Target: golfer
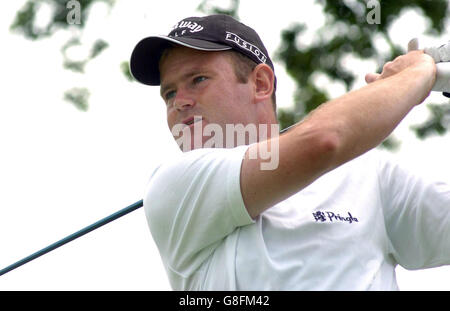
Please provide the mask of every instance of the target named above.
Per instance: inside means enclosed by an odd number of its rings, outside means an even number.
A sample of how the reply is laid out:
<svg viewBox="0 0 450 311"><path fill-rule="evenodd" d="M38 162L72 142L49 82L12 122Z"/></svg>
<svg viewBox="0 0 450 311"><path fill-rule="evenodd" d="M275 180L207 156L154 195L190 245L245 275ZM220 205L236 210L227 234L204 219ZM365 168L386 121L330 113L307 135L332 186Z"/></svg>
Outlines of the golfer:
<svg viewBox="0 0 450 311"><path fill-rule="evenodd" d="M325 103L283 134L278 135L275 92L277 83L273 64L259 35L251 28L225 15L212 15L203 17L190 17L178 22L168 36L146 37L138 43L132 53L130 65L133 76L143 84L160 86L161 96L167 108L167 124L183 152L160 165L151 176L144 197L144 207L150 230L158 248L173 290L398 290L394 269L398 264L407 269L422 269L450 264L450 186L443 181L426 179L374 149L389 135L409 112L427 98L436 80L436 62L421 50L411 51L386 64L380 74L366 74L366 86ZM242 140L237 139L243 127L246 131Z"/></svg>

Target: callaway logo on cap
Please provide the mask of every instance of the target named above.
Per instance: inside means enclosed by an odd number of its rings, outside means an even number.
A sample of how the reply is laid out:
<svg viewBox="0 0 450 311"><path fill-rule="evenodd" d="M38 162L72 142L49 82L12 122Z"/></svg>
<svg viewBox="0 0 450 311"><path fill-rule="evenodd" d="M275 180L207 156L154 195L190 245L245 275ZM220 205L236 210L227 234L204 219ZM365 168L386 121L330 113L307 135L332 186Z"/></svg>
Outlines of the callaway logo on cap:
<svg viewBox="0 0 450 311"><path fill-rule="evenodd" d="M227 15L220 14L201 17L191 17L184 19L176 24L171 32L166 36L153 36L145 38L137 44L132 53L130 63L130 70L135 79L144 84L151 85L160 85L159 60L164 50L173 43L199 50L208 51L214 51L235 50L245 55L257 63L265 63L271 67L274 72L274 67L265 47L257 33L251 28Z"/></svg>

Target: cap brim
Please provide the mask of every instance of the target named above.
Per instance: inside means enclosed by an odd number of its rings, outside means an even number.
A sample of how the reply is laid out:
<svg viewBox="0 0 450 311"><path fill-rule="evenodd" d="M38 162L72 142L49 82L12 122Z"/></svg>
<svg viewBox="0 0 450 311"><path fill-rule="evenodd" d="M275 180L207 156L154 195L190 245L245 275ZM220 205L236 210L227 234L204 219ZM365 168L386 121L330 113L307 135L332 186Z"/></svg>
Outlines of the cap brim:
<svg viewBox="0 0 450 311"><path fill-rule="evenodd" d="M175 38L164 36L152 36L143 39L136 45L132 53L130 61L130 71L133 77L138 81L144 84L151 85L160 85L159 61L162 55L163 51L173 43L198 50L211 51L220 51L232 49L231 47L226 45L198 39L179 37Z"/></svg>

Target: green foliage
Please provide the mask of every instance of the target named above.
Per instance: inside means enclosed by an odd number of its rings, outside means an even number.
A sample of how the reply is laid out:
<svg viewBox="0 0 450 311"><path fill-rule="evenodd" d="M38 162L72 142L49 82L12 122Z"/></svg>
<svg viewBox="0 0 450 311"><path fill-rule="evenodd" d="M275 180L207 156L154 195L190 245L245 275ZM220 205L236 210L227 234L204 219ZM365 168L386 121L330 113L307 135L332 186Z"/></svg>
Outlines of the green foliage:
<svg viewBox="0 0 450 311"><path fill-rule="evenodd" d="M282 43L275 56L275 60L283 63L288 73L295 81L297 85L297 89L294 95L294 108L285 110L280 115L292 114L291 120L299 120L323 103L329 100L326 90L318 88L314 79L314 73L322 72L334 82L342 82L347 90L351 89L356 77L353 71L346 69L342 66L344 57L351 55L361 59L378 59L378 71L381 71L383 64L406 52L406 47L397 46L391 39L388 32L392 24L404 9L413 8L419 8L430 23L429 33L436 35L441 34L444 28L448 6L448 0L435 0L431 1L413 0L380 1L381 11L379 23L367 23L367 15L370 10L367 6L367 1L363 0L346 1L340 0L319 0L327 19L325 25L317 31L314 42L308 45L302 44L302 36L308 25L298 23L282 31ZM432 131L445 132L446 126L442 123L444 119L437 119L435 113L432 119L425 124L417 126L417 131ZM382 36L390 48L387 54L383 55L378 51L374 43L376 33ZM391 138L383 144L386 148L393 149L399 146L395 139ZM443 109L448 114L450 109ZM330 32L334 33L330 39ZM436 126L429 127L430 123Z"/></svg>
<svg viewBox="0 0 450 311"><path fill-rule="evenodd" d="M80 30L77 34L73 36L62 46L61 51L63 55L63 67L68 70L78 73L84 73L85 65L97 56L108 47L108 43L104 40L99 38L91 46L89 55L85 59L79 60L75 60L70 58L67 53L70 48L76 46L82 46L82 30L88 17L90 8L96 3L100 2L107 3L111 8L114 4L114 0L78 0L80 12L80 23L68 23L68 15L72 8L67 4L71 1L63 0L28 0L24 5L17 13L14 21L10 27L11 31L22 35L26 38L32 40L39 40L51 37L56 31L73 29ZM85 88L74 88L65 92L64 99L72 103L79 110L84 111L88 111L88 105L89 91ZM40 26L36 25L36 17L44 6L49 6L52 12L48 23L44 26Z"/></svg>
<svg viewBox="0 0 450 311"><path fill-rule="evenodd" d="M86 60L82 60L80 61L70 59L67 55L67 50L74 46L78 46L81 45L80 38L78 37L73 37L65 43L61 49L62 54L64 59L63 63L63 67L66 69L71 70L75 72L84 73L84 68L86 64Z"/></svg>
<svg viewBox="0 0 450 311"><path fill-rule="evenodd" d="M96 57L105 49L110 45L105 41L102 39L97 39L94 43L92 47L90 52L89 59L92 59Z"/></svg>
<svg viewBox="0 0 450 311"><path fill-rule="evenodd" d="M130 82L134 81L134 79L130 71L130 68L129 61L123 61L120 65L121 70L123 74Z"/></svg>
<svg viewBox="0 0 450 311"><path fill-rule="evenodd" d="M314 74L322 73L332 81L342 83L348 91L352 88L356 77L356 72L343 66L343 59L349 55L362 59L375 59L378 64L378 71L381 71L383 64L406 52L404 47L396 45L388 34L392 24L405 9L419 9L429 23L428 33L437 36L443 32L449 7L448 0L380 0L381 10L379 23L371 23L367 22L368 0L316 0L322 6L326 19L325 25L316 32L314 42L307 45L301 41L308 25L299 23L295 24L281 32L282 42L273 59L283 64L295 82L297 87L293 97L293 107L289 109L278 109L278 118L282 129L302 119L310 112L330 99L327 90L319 88ZM12 31L22 34L25 38L36 40L48 37L60 29L83 29L91 7L97 2L107 3L111 8L114 4L114 0L80 0L81 18L79 24L71 24L67 22L68 9L66 0L28 0L18 13L11 27ZM430 116L429 120L412 128L419 138L425 138L434 133L443 135L450 126L450 106L448 102L429 104ZM85 65L108 47L107 41L99 39L92 45L90 54L85 59L75 60L68 57L67 53L70 48L81 44L81 35L77 35L68 40L61 50L64 57L63 68L80 73L84 72ZM200 0L198 10L207 14L228 14L238 19L240 0L229 0L227 7L217 7L212 0ZM66 92L64 98L72 102L78 109L86 111L88 107L89 90L83 88L75 88ZM51 5L53 13L49 22L45 27L38 27L35 22L37 14L43 5ZM382 36L390 50L384 54L375 47L374 38ZM134 81L129 70L128 60L120 64L120 70L129 81ZM395 138L389 137L382 145L389 149L397 148L399 143Z"/></svg>
<svg viewBox="0 0 450 311"><path fill-rule="evenodd" d="M70 10L67 6L68 0L28 0L23 7L19 10L13 23L10 28L11 31L19 32L29 39L34 40L45 38L50 36L58 30L72 27L83 28L89 12L90 7L97 2L102 2L107 3L111 8L114 4L114 0L77 0L80 4L81 22L80 24L69 24L67 21L67 16ZM37 27L35 23L36 16L43 5L50 5L52 10L52 15L48 24L43 28Z"/></svg>
<svg viewBox="0 0 450 311"><path fill-rule="evenodd" d="M430 136L434 134L443 135L446 133L450 124L450 105L448 104L444 105L440 104L428 104L427 107L430 111L431 117L421 125L415 125L410 128L415 132L416 136L422 139Z"/></svg>
<svg viewBox="0 0 450 311"><path fill-rule="evenodd" d="M35 2L28 1L25 5L16 15L15 21L13 23L10 27L10 31L18 30L22 31L25 36L30 39L37 39L43 31L38 30L33 27L34 23L36 10L36 6L37 6ZM43 32L48 32L47 30Z"/></svg>
<svg viewBox="0 0 450 311"><path fill-rule="evenodd" d="M78 46L82 45L79 37L73 37L62 46L61 50L64 59L63 66L66 69L76 72L80 73L84 73L84 69L86 64L94 58L98 56L102 51L108 47L108 43L102 39L97 39L92 45L89 55L85 59L81 60L74 60L67 56L67 52L71 47Z"/></svg>
<svg viewBox="0 0 450 311"><path fill-rule="evenodd" d="M88 105L88 101L90 94L89 90L86 88L84 88L75 87L68 90L64 93L64 99L69 102L73 104L76 108L82 111L87 111L89 107Z"/></svg>
<svg viewBox="0 0 450 311"><path fill-rule="evenodd" d="M200 12L203 12L207 14L224 14L229 15L233 17L238 20L239 20L238 12L240 1L241 0L230 0L229 3L228 7L222 8L224 7L219 7L211 4L211 1L207 0L202 0L200 4L197 8Z"/></svg>

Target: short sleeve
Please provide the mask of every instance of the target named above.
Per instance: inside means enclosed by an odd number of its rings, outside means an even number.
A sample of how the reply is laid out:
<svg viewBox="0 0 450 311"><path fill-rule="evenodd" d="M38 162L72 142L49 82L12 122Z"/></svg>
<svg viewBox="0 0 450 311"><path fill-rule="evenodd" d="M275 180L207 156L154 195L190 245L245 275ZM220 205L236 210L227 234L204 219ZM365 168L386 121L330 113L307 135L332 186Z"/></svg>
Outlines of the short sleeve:
<svg viewBox="0 0 450 311"><path fill-rule="evenodd" d="M253 223L245 207L240 190L240 172L243 159L248 146L242 146L232 149L200 149L184 153L178 158L160 166L152 176L147 186L144 198L144 207L150 230L166 267L181 277L188 277L213 253L218 244L238 227Z"/></svg>
<svg viewBox="0 0 450 311"><path fill-rule="evenodd" d="M409 169L395 160L382 157L380 165L379 179L386 229L391 245L391 253L398 263L406 269L415 269L428 268L450 264L450 188L449 184L450 176L446 180L428 176L422 176L412 173L413 169Z"/></svg>

